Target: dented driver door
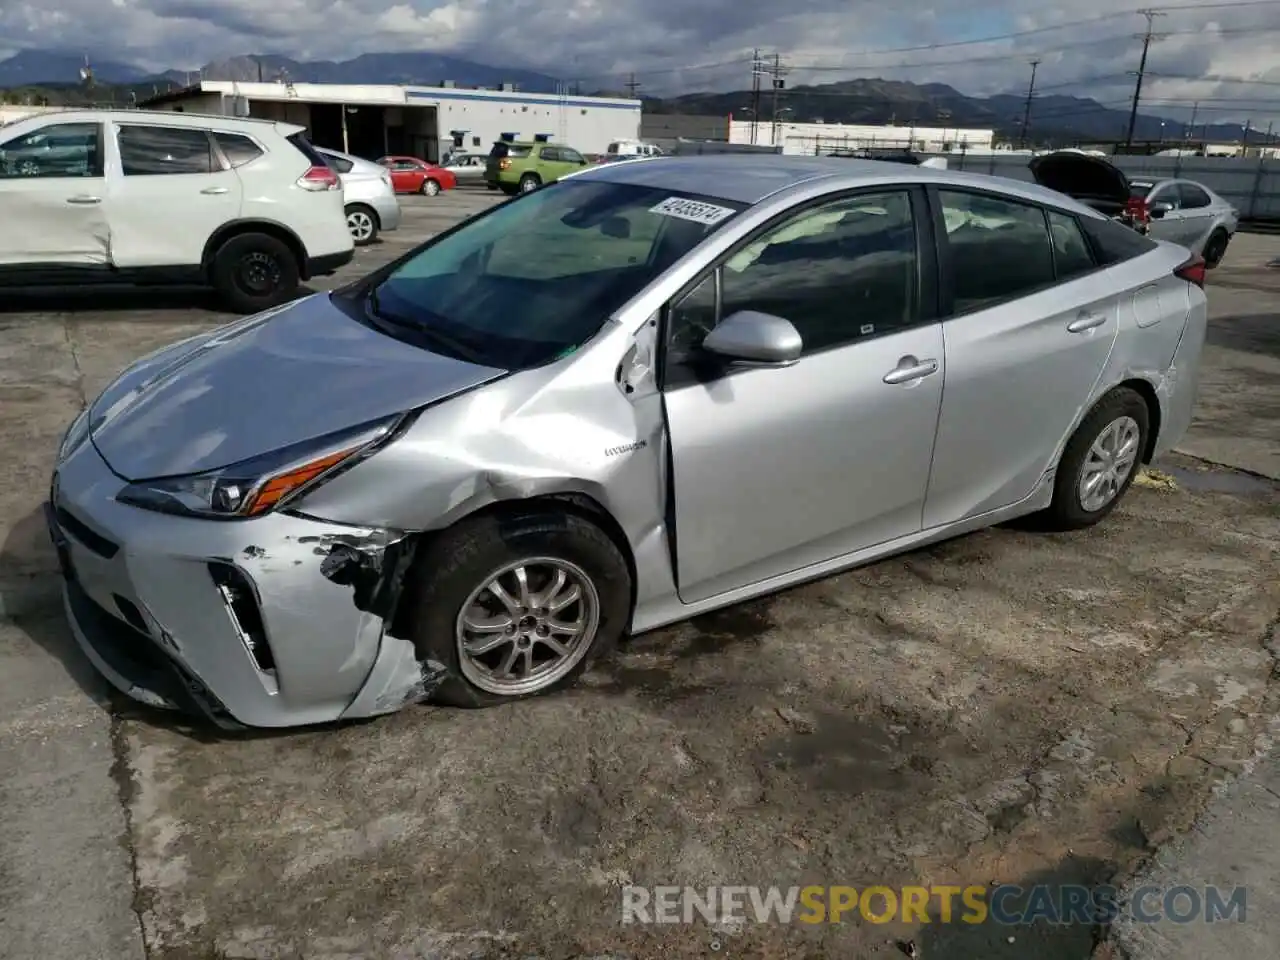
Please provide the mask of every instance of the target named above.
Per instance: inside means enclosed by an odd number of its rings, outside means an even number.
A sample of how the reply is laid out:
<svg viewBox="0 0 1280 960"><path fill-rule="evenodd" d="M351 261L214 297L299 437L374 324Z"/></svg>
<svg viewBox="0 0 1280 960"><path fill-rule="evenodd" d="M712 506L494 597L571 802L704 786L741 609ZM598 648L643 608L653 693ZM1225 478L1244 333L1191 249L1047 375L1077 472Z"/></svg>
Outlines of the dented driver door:
<svg viewBox="0 0 1280 960"><path fill-rule="evenodd" d="M103 127L100 122L50 123L12 135L0 142L0 199L4 228L0 233L0 267L107 267L110 261L110 235L106 216Z"/></svg>

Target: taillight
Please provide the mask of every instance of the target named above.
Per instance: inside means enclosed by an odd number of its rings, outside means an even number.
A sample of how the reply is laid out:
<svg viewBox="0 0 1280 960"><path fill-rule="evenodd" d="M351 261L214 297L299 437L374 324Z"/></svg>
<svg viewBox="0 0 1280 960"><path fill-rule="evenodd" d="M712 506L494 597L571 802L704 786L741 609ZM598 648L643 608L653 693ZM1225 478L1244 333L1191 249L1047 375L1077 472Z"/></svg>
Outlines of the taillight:
<svg viewBox="0 0 1280 960"><path fill-rule="evenodd" d="M341 188L341 181L337 174L327 166L313 166L295 182L300 188L310 191L326 191L337 190Z"/></svg>
<svg viewBox="0 0 1280 960"><path fill-rule="evenodd" d="M1130 198L1126 204L1126 211L1136 222L1143 223L1148 223L1150 219L1149 210L1145 198Z"/></svg>
<svg viewBox="0 0 1280 960"><path fill-rule="evenodd" d="M510 159L504 158L499 161L499 169L505 170L510 168L511 164Z"/></svg>
<svg viewBox="0 0 1280 960"><path fill-rule="evenodd" d="M1206 280L1206 262L1202 256L1193 254L1187 261L1174 270L1174 275L1204 290Z"/></svg>

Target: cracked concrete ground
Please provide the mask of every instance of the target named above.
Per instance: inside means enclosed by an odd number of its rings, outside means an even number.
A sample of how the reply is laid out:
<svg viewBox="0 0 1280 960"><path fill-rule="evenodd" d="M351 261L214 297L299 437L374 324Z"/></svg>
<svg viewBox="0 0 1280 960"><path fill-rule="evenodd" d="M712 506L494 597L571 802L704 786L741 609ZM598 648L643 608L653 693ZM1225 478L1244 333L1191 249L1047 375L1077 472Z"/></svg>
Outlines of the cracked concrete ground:
<svg viewBox="0 0 1280 960"><path fill-rule="evenodd" d="M0 958L304 958L593 957L866 957L895 955L894 939L911 938L923 958L1088 957L1095 933L1076 927L1010 930L983 925L776 927L620 927L618 884L1101 883L1188 828L1223 779L1253 760L1272 716L1274 658L1262 641L1280 606L1280 496L1274 483L1205 460L1280 479L1280 299L1260 265L1280 251L1280 239L1240 236L1215 280L1201 409L1182 454L1161 465L1178 479L1177 491L1135 488L1114 516L1093 531L1054 537L1007 528L980 533L639 638L566 695L479 713L417 708L372 723L301 733L221 738L105 697L40 588L54 570L37 512L57 435L84 394L94 394L134 355L223 318L196 296L40 299L0 315L0 443L9 453L9 482L0 487L0 576L28 598L15 625L0 628L1 769ZM411 202L399 246L487 196ZM395 254L391 244L362 252L357 271Z"/></svg>

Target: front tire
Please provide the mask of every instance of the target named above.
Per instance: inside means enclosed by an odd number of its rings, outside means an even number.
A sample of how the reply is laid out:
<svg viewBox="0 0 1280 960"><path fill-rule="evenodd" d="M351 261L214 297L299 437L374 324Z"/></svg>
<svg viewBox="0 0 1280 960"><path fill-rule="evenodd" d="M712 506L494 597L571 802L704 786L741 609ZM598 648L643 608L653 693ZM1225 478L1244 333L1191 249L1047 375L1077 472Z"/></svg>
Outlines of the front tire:
<svg viewBox="0 0 1280 960"><path fill-rule="evenodd" d="M464 708L481 708L548 693L571 684L594 659L611 649L626 627L630 609L631 584L628 566L613 540L599 527L575 513L540 511L510 516L487 516L464 521L432 541L415 562L412 586L412 636L420 659L445 664L449 677L434 692L436 702Z"/></svg>
<svg viewBox="0 0 1280 960"><path fill-rule="evenodd" d="M253 314L289 301L296 296L300 280L299 264L292 250L281 240L263 233L245 233L233 237L225 242L214 255L210 270L210 282L229 308L241 314Z"/></svg>
<svg viewBox="0 0 1280 960"><path fill-rule="evenodd" d="M379 225L376 213L370 208L362 204L351 204L346 209L347 225L356 246L367 246L375 241L379 232Z"/></svg>
<svg viewBox="0 0 1280 960"><path fill-rule="evenodd" d="M1087 528L1104 519L1120 502L1139 470L1149 434L1150 416L1146 401L1132 389L1120 387L1106 394L1086 416L1068 442L1056 472L1054 499L1042 516L1048 528L1063 531Z"/></svg>
<svg viewBox="0 0 1280 960"><path fill-rule="evenodd" d="M435 197L441 192L440 184L434 179L429 178L423 181L421 189L421 193L426 196Z"/></svg>

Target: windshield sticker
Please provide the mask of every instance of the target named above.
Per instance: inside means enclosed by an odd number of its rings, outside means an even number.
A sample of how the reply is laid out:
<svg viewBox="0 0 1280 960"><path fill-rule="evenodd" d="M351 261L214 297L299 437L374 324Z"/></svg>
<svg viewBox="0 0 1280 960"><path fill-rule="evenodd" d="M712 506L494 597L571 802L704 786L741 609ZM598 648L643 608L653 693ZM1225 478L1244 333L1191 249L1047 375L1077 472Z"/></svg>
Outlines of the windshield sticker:
<svg viewBox="0 0 1280 960"><path fill-rule="evenodd" d="M736 213L732 209L679 197L670 197L652 208L648 212L704 224L711 225L721 222Z"/></svg>

